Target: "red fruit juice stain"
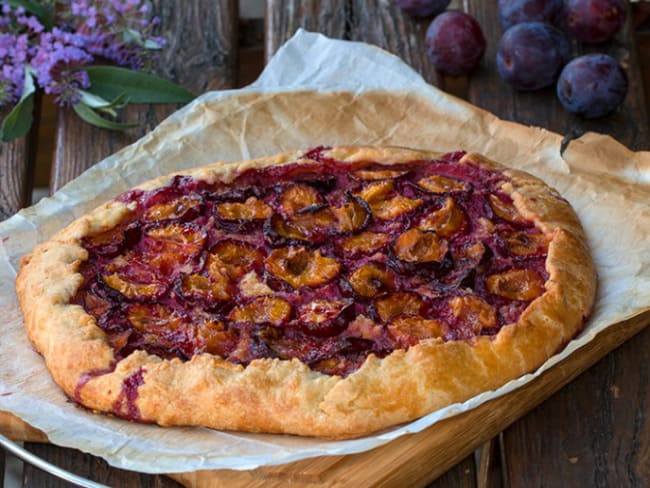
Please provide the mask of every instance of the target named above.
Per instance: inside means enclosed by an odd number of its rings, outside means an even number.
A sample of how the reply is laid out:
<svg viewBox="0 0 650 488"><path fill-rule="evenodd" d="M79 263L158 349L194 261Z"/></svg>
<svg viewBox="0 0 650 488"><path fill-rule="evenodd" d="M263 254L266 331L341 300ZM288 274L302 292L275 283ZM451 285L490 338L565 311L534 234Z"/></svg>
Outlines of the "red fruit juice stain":
<svg viewBox="0 0 650 488"><path fill-rule="evenodd" d="M139 370L125 379L122 384L122 389L117 399L113 405L113 411L118 417L134 421L143 421L139 410L135 402L138 397L138 389L144 382L143 375L145 370L141 367Z"/></svg>
<svg viewBox="0 0 650 488"><path fill-rule="evenodd" d="M112 362L107 368L103 368L93 369L86 372L81 375L75 387L74 395L74 399L76 403L82 404L81 399L81 391L86 384L92 379L113 372L116 366L116 362Z"/></svg>

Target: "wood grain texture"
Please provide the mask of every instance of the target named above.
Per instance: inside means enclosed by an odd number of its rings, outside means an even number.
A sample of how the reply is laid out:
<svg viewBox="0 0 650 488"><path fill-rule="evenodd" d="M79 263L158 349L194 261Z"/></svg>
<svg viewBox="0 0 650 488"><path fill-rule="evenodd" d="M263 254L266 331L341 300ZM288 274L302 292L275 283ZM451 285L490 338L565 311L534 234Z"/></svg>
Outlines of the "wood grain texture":
<svg viewBox="0 0 650 488"><path fill-rule="evenodd" d="M349 9L347 0L266 0L266 26L265 51L267 60L300 28L321 33L330 37L340 39L346 38L347 24L349 17Z"/></svg>
<svg viewBox="0 0 650 488"><path fill-rule="evenodd" d="M507 475L513 487L527 486L533 478L538 486L643 487L650 483L650 375L647 363L647 352L650 348L650 328L629 341L504 432L504 443L507 450L506 463Z"/></svg>
<svg viewBox="0 0 650 488"><path fill-rule="evenodd" d="M141 474L111 467L101 459L86 455L77 450L57 447L53 450L49 444L32 444L29 451L68 471L88 478L111 487L130 488L179 488L179 484L166 476ZM23 470L23 487L54 488L71 488L76 485L54 477L43 471L33 468Z"/></svg>
<svg viewBox="0 0 650 488"><path fill-rule="evenodd" d="M237 0L200 0L189 2L178 0L158 0L153 3L153 11L160 19L157 34L165 37L169 42L156 65L156 72L162 77L176 82L198 94L208 90L224 89L236 86L237 38ZM84 123L71 111L61 111L58 116L55 150L50 185L51 191L55 191L85 170L104 158L136 140L151 130L176 109L178 105L151 105L129 106L120 119L138 123L138 128L124 132L114 132L96 128Z"/></svg>
<svg viewBox="0 0 650 488"><path fill-rule="evenodd" d="M11 142L4 143L0 142L0 221L4 220L31 203L32 177L34 168L35 140L33 131L27 135ZM0 109L0 121L2 121L9 112L8 108Z"/></svg>
<svg viewBox="0 0 650 488"><path fill-rule="evenodd" d="M4 450L0 448L0 486L4 487L5 481L4 482L5 477L6 465L6 455Z"/></svg>
<svg viewBox="0 0 650 488"><path fill-rule="evenodd" d="M351 19L348 39L367 42L378 46L396 55L418 72L431 84L440 85L440 77L428 57L425 46L425 39L426 31L431 19L417 19L404 14L400 9L391 2L383 0L351 0Z"/></svg>
<svg viewBox="0 0 650 488"><path fill-rule="evenodd" d="M428 488L477 488L477 476L475 458L474 454L470 454L451 469L447 471L428 485Z"/></svg>
<svg viewBox="0 0 650 488"><path fill-rule="evenodd" d="M502 442L502 433L498 436L493 438L488 441L477 451L478 464L477 473L477 479L476 488L498 488L504 486L508 486L505 482L502 472L501 454Z"/></svg>
<svg viewBox="0 0 650 488"><path fill-rule="evenodd" d="M601 45L595 48L572 43L573 56L595 51L608 53L620 61L625 68L629 79L629 89L627 98L621 108L611 115L600 119L586 120L567 112L558 100L553 86L533 92L518 92L501 79L496 69L496 55L498 42L503 32L498 20L497 9L497 0L468 0L462 3L463 8L478 20L488 41L487 50L479 68L469 77L466 97L470 102L487 110L504 119L515 121L527 125L540 126L574 139L588 130L610 135L629 147L637 150L650 149L650 127L633 27L633 21L630 15L626 25L614 42Z"/></svg>

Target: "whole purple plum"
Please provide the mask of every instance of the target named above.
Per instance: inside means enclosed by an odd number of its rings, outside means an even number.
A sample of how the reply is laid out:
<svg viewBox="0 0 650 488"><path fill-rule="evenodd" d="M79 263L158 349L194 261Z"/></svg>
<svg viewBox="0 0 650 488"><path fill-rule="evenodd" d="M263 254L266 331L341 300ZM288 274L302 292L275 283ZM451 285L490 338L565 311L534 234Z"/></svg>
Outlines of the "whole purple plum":
<svg viewBox="0 0 650 488"><path fill-rule="evenodd" d="M474 17L463 12L455 11L447 11L436 17L427 29L426 38L427 53L437 69L453 76L457 76L468 73L474 69L480 63L486 48L486 41L480 26Z"/></svg>
<svg viewBox="0 0 650 488"><path fill-rule="evenodd" d="M610 113L623 103L628 89L628 81L626 73L617 60L607 55L598 53L586 55L576 58L566 65L560 74L557 84L557 94L560 101L567 110L587 118L598 118Z"/></svg>
<svg viewBox="0 0 650 488"><path fill-rule="evenodd" d="M525 22L538 21L553 24L559 22L563 11L564 4L563 0L498 0L498 7L499 19L503 28L507 29L513 25Z"/></svg>
<svg viewBox="0 0 650 488"><path fill-rule="evenodd" d="M536 90L544 87L553 84L563 66L570 59L570 45L561 31L551 25L539 22L527 22L514 25L504 33L499 43L497 53L497 69L502 78L516 89L526 91Z"/></svg>
<svg viewBox="0 0 650 488"><path fill-rule="evenodd" d="M393 0L393 3L403 11L409 15L416 17L425 17L434 16L444 11L452 0Z"/></svg>
<svg viewBox="0 0 650 488"><path fill-rule="evenodd" d="M567 32L579 41L586 43L599 43L612 39L623 26L627 13L627 7L624 0L568 0L566 6L565 19Z"/></svg>

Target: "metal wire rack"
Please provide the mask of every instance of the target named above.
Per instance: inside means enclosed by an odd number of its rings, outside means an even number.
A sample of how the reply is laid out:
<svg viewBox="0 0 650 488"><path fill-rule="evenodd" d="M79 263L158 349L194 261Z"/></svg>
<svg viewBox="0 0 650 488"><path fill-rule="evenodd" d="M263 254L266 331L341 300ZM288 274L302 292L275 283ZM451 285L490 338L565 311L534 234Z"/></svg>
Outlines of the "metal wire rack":
<svg viewBox="0 0 650 488"><path fill-rule="evenodd" d="M48 473L58 478L66 481L78 486L86 488L110 488L106 485L97 483L69 472L38 457L26 450L15 442L0 434L0 447L23 461Z"/></svg>

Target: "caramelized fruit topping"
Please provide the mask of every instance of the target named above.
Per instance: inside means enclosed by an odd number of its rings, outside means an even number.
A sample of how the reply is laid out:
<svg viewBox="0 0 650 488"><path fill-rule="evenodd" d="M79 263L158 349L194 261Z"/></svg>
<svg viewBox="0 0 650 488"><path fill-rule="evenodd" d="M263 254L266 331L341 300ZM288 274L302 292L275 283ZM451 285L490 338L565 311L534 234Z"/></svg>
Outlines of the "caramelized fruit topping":
<svg viewBox="0 0 650 488"><path fill-rule="evenodd" d="M454 316L469 326L474 334L479 334L483 328L497 327L497 318L495 308L482 299L475 296L457 296L449 300L448 304Z"/></svg>
<svg viewBox="0 0 650 488"><path fill-rule="evenodd" d="M395 287L395 277L393 272L374 263L368 263L354 270L349 279L350 284L356 293L363 297L372 297L383 291L393 290Z"/></svg>
<svg viewBox="0 0 650 488"><path fill-rule="evenodd" d="M287 215L291 215L303 210L323 203L322 197L321 197L316 189L310 186L303 184L298 184L288 187L283 193L281 199L281 208Z"/></svg>
<svg viewBox="0 0 650 488"><path fill-rule="evenodd" d="M375 252L382 248L385 244L389 242L391 238L390 234L376 232L366 231L355 235L353 235L344 239L341 244L341 248L346 252L359 253L364 253Z"/></svg>
<svg viewBox="0 0 650 488"><path fill-rule="evenodd" d="M522 300L529 301L533 300L539 296L544 292L544 282L538 273L530 269L516 269L502 273L491 275L486 280L486 288L492 293L511 300Z"/></svg>
<svg viewBox="0 0 650 488"><path fill-rule="evenodd" d="M354 175L363 180L374 180L393 179L401 177L408 173L408 169L389 169L385 168L377 169L366 168L364 169L360 169L353 172Z"/></svg>
<svg viewBox="0 0 650 488"><path fill-rule="evenodd" d="M320 251L311 251L303 247L288 247L274 250L268 256L265 261L266 269L274 276L288 283L294 288L305 286L315 287L329 282L339 274L340 264L334 259L321 255Z"/></svg>
<svg viewBox="0 0 650 488"><path fill-rule="evenodd" d="M407 292L398 292L376 299L375 304L378 316L382 322L388 322L393 318L401 314L414 315L419 315L423 304L422 298L418 294Z"/></svg>
<svg viewBox="0 0 650 488"><path fill-rule="evenodd" d="M434 232L424 232L418 229L414 228L401 234L393 244L393 248L396 256L400 259L407 262L440 262L445 256L448 250L448 244L444 239L440 239Z"/></svg>
<svg viewBox="0 0 650 488"><path fill-rule="evenodd" d="M397 348L409 348L426 339L467 340L479 335L496 335L503 324L516 322L530 302L544 292L545 262L549 239L521 216L502 189L507 178L501 173L458 162L464 153L452 153L434 161L414 161L389 167L369 161L353 166L326 158L320 148L305 155L312 163L283 165L246 171L229 184L176 176L168 186L149 192L135 190L118 198L132 209L118 226L82 240L89 257L78 267L84 280L72 302L83 307L105 332L118 360L137 350L184 361L204 352L245 365L258 358L298 358L317 372L347 376L359 368L371 353L381 358ZM127 405L146 375L135 373L115 412L136 418L137 411Z"/></svg>
<svg viewBox="0 0 650 488"><path fill-rule="evenodd" d="M506 201L493 193L489 197L489 204L495 214L499 217L509 222L517 224L524 224L528 221L518 212L513 203Z"/></svg>
<svg viewBox="0 0 650 488"><path fill-rule="evenodd" d="M236 308L229 314L229 320L236 322L245 322L257 324L263 324L280 325L287 322L291 313L291 305L285 300L275 297L260 297L245 305Z"/></svg>
<svg viewBox="0 0 650 488"><path fill-rule="evenodd" d="M451 193L469 190L469 183L440 175L432 175L421 179L416 183L419 187L433 193Z"/></svg>
<svg viewBox="0 0 650 488"><path fill-rule="evenodd" d="M188 214L196 210L201 203L201 197L195 194L193 195L185 195L175 198L171 201L154 205L147 210L144 215L145 220L156 221L171 219L180 219L184 217Z"/></svg>
<svg viewBox="0 0 650 488"><path fill-rule="evenodd" d="M272 210L267 204L254 197L250 197L245 202L241 203L236 202L217 205L217 215L223 219L236 220L249 220L253 219L258 220L262 220L271 216Z"/></svg>
<svg viewBox="0 0 650 488"><path fill-rule="evenodd" d="M387 327L389 333L400 346L404 348L415 345L422 340L433 338L440 338L444 337L444 325L441 321L437 320L424 319L423 317L415 315L400 315L391 321Z"/></svg>
<svg viewBox="0 0 650 488"><path fill-rule="evenodd" d="M261 268L264 258L262 252L249 244L239 241L229 240L225 240L216 244L207 256L206 268L209 276L213 277L216 281L221 280L222 275L226 275L233 280L237 280L251 269Z"/></svg>
<svg viewBox="0 0 650 488"><path fill-rule="evenodd" d="M423 203L423 199L412 199L399 194L392 195L394 188L394 182L391 180L383 180L369 184L358 194L368 205L376 218L382 220L390 220L413 211Z"/></svg>
<svg viewBox="0 0 650 488"><path fill-rule="evenodd" d="M461 229L465 221L465 214L457 206L453 198L448 196L441 208L433 211L423 217L418 224L418 229L426 231L433 231L442 237L449 238Z"/></svg>
<svg viewBox="0 0 650 488"><path fill-rule="evenodd" d="M517 256L524 256L536 254L546 251L547 244L547 240L543 234L519 231L505 231L502 235L506 246L509 252Z"/></svg>

